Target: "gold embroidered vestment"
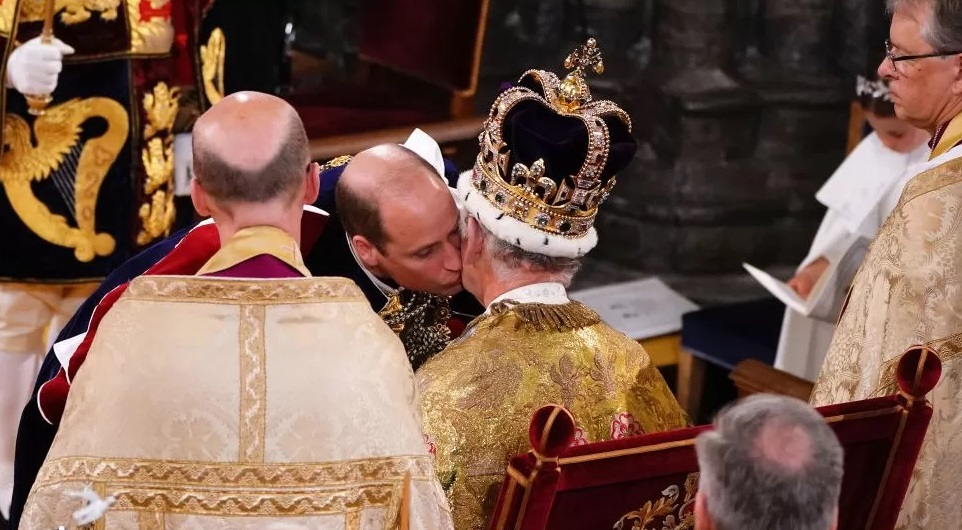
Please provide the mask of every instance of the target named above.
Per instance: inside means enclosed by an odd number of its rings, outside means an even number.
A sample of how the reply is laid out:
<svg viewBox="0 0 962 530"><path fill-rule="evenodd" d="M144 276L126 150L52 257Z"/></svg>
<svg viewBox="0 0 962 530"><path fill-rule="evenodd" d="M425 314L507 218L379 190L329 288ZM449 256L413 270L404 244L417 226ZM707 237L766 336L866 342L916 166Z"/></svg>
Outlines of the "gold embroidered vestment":
<svg viewBox="0 0 962 530"><path fill-rule="evenodd" d="M411 529L450 529L450 514L424 444L416 409L414 378L399 340L371 309L357 285L343 278L287 278L280 280L159 276L141 276L133 281L101 323L82 368L75 374L59 431L27 500L20 529L47 530L63 525L73 529L71 514L82 505L66 493L91 485L99 494L116 496L116 501L94 530L229 528L269 528L274 521L315 529L380 530L398 526L403 498L408 497Z"/></svg>
<svg viewBox="0 0 962 530"><path fill-rule="evenodd" d="M962 195L962 159L956 158L921 173L908 182L896 207L876 236L854 281L811 399L815 406L865 399L898 392L894 369L902 353L913 346L924 345L941 357L943 371L941 380L929 396L934 412L896 527L900 529L957 528L962 520L962 495L958 487L958 478L962 473L962 411L958 399L962 389Z"/></svg>
<svg viewBox="0 0 962 530"><path fill-rule="evenodd" d="M424 365L416 374L424 427L438 476L449 498L457 530L483 528L492 509L509 458L529 450L528 429L531 414L542 405L557 402L572 412L578 426L575 444L580 444L687 426L687 418L641 345L601 322L597 314L576 301L561 305L495 303L491 315L482 316L458 339Z"/></svg>

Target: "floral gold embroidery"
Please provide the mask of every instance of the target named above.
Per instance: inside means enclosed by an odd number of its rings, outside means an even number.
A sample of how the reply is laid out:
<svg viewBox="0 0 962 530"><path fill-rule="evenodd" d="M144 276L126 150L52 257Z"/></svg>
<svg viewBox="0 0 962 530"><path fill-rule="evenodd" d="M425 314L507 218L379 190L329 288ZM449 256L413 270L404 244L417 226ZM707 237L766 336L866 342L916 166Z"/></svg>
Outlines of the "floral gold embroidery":
<svg viewBox="0 0 962 530"><path fill-rule="evenodd" d="M158 137L154 137L148 142L142 153L142 157L147 177L145 180L144 191L147 195L153 195L158 189L168 183L165 177L173 171L173 146L170 144L165 146L164 140Z"/></svg>
<svg viewBox="0 0 962 530"><path fill-rule="evenodd" d="M144 137L151 137L168 132L172 129L179 109L179 91L177 87L171 88L163 81L154 86L153 90L145 94L143 100L144 113L147 118L144 129Z"/></svg>
<svg viewBox="0 0 962 530"><path fill-rule="evenodd" d="M265 457L266 419L267 414L265 397L267 393L265 334L265 305L246 305L241 307L240 337L242 348L240 359L241 389L240 398L241 422L239 455L242 462L263 462Z"/></svg>
<svg viewBox="0 0 962 530"><path fill-rule="evenodd" d="M478 380L472 381L464 380L462 385L473 387L476 391L458 401L458 407L467 410L496 410L507 400L512 399L523 378L523 373L521 367L509 361L509 356L500 350L492 350L489 356L477 360L474 364L475 368L474 373L483 373L489 376Z"/></svg>
<svg viewBox="0 0 962 530"><path fill-rule="evenodd" d="M649 500L640 508L625 515L613 526L614 530L691 530L694 526L694 516L693 507L695 495L697 493L698 473L692 473L687 476L684 487L685 491L685 498L679 506L680 488L676 485L672 485L662 491L663 497L654 502Z"/></svg>
<svg viewBox="0 0 962 530"><path fill-rule="evenodd" d="M434 480L429 456L416 457L387 457L317 464L186 463L172 461L75 457L58 459L43 467L37 481L37 488L65 487L78 482L104 483L104 491L116 497L115 511L163 511L170 514L213 515L229 513L237 515L315 515L355 511L363 508L397 506L404 479L408 473L412 481L425 482Z"/></svg>
<svg viewBox="0 0 962 530"><path fill-rule="evenodd" d="M146 144L142 151L142 159L146 176L144 184L144 192L147 199L137 211L143 225L137 237L137 245L145 245L159 237L168 235L175 216L173 201L174 182L173 123L179 109L179 88L170 88L163 81L143 96L143 108L145 119L143 138Z"/></svg>
<svg viewBox="0 0 962 530"><path fill-rule="evenodd" d="M6 37L12 34L12 30L16 5L18 3L14 0L0 0L0 37Z"/></svg>
<svg viewBox="0 0 962 530"><path fill-rule="evenodd" d="M613 418L620 412L630 413L638 426L652 432L682 427L689 423L660 374L648 366L648 355L638 343L602 323L583 327L557 326L546 320L543 332L528 324L533 315L517 305L505 304L498 314L480 316L470 327L468 332L416 371L424 429L436 447L436 473L447 491L456 528L481 528L486 524L503 478L506 460L529 449L528 430L532 413L547 403L566 404L576 421L575 444L609 440ZM609 396L595 378L610 367L617 394ZM600 368L594 363L598 352L614 352L615 357L597 361L606 367ZM592 375L592 367L601 370Z"/></svg>
<svg viewBox="0 0 962 530"><path fill-rule="evenodd" d="M560 358L557 365L551 367L550 374L552 381L560 387L560 393L563 404L566 408L571 409L577 395L575 390L578 380L578 371L572 358L569 354L565 353Z"/></svg>
<svg viewBox="0 0 962 530"><path fill-rule="evenodd" d="M956 404L959 387L950 382L960 378L958 337L962 331L959 253L962 242L962 160L957 157L918 173L905 184L898 204L874 238L853 283L810 399L811 405L820 406L860 400L891 393L897 389L895 368L899 359L908 348L923 346L936 353L942 361L942 380L926 397L936 411L928 428L931 436L926 436L896 526L900 528L918 527L939 528L956 526L962 512L962 507L953 495L952 479L962 470L962 461L956 458L962 414Z"/></svg>
<svg viewBox="0 0 962 530"><path fill-rule="evenodd" d="M606 355L599 350L595 350L594 355L594 366L590 372L591 378L602 383L609 396L614 396L617 390L615 380L615 369L614 365L617 355L613 351Z"/></svg>
<svg viewBox="0 0 962 530"><path fill-rule="evenodd" d="M100 13L101 20L110 21L117 20L120 0L55 0L54 12L59 14L59 21L66 25L72 25L81 23L90 19L93 13ZM44 0L21 0L20 17L20 22L32 22L44 20ZM17 3L8 1L3 3Z"/></svg>
<svg viewBox="0 0 962 530"><path fill-rule="evenodd" d="M76 260L87 263L97 256L108 256L115 250L115 239L107 233L97 233L95 216L100 187L127 139L128 131L128 114L122 105L108 98L73 99L50 108L34 122L32 133L26 121L16 115L7 115L4 124L3 144L0 156L0 181L14 210L27 227L41 238L55 245L74 249ZM55 180L59 187L72 188L74 194L62 196L76 219L76 227L71 226L65 217L53 213L33 192L31 183L49 178ZM89 139L81 145L81 124L97 116L107 122L107 129L101 136ZM36 145L31 141L32 136L36 138Z"/></svg>
<svg viewBox="0 0 962 530"><path fill-rule="evenodd" d="M215 28L211 33L206 45L202 45L200 49L200 55L202 66L202 75L204 90L210 105L217 104L224 96L224 65L226 50L226 40L224 34L220 28Z"/></svg>
<svg viewBox="0 0 962 530"><path fill-rule="evenodd" d="M161 236L169 235L169 229L172 225L175 217L175 212L173 202L173 194L163 190L158 190L150 196L149 202L142 204L138 212L143 225L137 239L138 245L144 245Z"/></svg>

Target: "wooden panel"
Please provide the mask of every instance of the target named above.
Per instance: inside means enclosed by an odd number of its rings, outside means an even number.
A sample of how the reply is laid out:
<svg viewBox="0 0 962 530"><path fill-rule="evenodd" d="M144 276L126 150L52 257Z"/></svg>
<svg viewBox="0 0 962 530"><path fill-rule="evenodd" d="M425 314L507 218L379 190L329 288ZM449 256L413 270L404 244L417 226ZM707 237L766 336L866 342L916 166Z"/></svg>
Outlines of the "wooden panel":
<svg viewBox="0 0 962 530"><path fill-rule="evenodd" d="M741 397L757 393L768 393L785 395L808 401L814 386L812 382L805 380L761 362L753 359L748 359L738 364L729 376L736 386Z"/></svg>
<svg viewBox="0 0 962 530"><path fill-rule="evenodd" d="M355 134L312 139L309 144L312 160L323 162L340 155L352 155L376 145L387 143L403 143L415 127L409 126ZM417 126L435 139L442 147L451 144L468 141L473 142L473 151L475 156L477 151L477 138L482 129L485 117L474 117L435 123Z"/></svg>

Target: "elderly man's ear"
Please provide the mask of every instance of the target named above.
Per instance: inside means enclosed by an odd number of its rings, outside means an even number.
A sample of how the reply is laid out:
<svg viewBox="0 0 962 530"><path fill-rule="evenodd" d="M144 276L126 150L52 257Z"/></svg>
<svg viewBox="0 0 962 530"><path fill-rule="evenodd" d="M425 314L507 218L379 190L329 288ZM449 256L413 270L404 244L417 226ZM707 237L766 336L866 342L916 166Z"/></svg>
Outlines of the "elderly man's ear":
<svg viewBox="0 0 962 530"><path fill-rule="evenodd" d="M695 508L695 519L694 530L715 530L715 524L711 519L706 506L706 500L701 490L696 493Z"/></svg>
<svg viewBox="0 0 962 530"><path fill-rule="evenodd" d="M304 187L303 204L310 205L314 204L318 198L320 187L320 165L315 162L311 162L308 166L306 171Z"/></svg>
<svg viewBox="0 0 962 530"><path fill-rule="evenodd" d="M462 235L461 246L462 262L473 262L481 258L484 250L484 240L481 226L476 218L469 216L465 222L466 230Z"/></svg>

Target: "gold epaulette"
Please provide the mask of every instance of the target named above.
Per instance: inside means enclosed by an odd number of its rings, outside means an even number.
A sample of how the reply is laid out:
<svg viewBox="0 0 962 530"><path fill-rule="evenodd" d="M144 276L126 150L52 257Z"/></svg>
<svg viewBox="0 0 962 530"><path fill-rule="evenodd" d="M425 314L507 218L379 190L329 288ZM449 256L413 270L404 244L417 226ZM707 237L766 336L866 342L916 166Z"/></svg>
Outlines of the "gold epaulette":
<svg viewBox="0 0 962 530"><path fill-rule="evenodd" d="M601 323L601 318L596 312L579 302L573 301L563 304L521 303L517 303L511 300L505 300L493 304L490 310L492 315L499 319L508 314L514 314L518 320L514 328L529 331L551 331L562 332L580 329Z"/></svg>

